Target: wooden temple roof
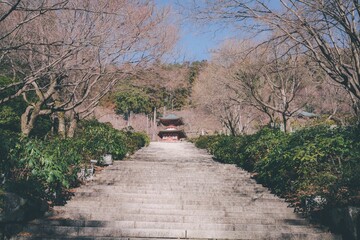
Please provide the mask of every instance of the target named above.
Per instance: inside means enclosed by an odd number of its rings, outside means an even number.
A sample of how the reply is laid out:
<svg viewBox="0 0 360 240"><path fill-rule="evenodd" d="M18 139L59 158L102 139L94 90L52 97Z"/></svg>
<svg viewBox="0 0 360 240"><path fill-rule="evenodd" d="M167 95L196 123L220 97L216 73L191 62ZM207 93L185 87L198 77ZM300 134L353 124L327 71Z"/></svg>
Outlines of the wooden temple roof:
<svg viewBox="0 0 360 240"><path fill-rule="evenodd" d="M177 116L178 115L173 114L169 114L164 117L160 118L159 119L160 123L166 126L170 125L174 125L177 126L182 125L184 124L182 118Z"/></svg>

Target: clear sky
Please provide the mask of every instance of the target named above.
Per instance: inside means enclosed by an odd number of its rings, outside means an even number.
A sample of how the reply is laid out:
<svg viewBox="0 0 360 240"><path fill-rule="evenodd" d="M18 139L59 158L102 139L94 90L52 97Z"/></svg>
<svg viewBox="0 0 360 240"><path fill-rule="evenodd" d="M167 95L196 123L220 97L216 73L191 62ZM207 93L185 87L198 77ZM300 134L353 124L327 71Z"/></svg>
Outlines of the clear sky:
<svg viewBox="0 0 360 240"><path fill-rule="evenodd" d="M236 37L239 38L250 37L245 33L230 27L220 26L215 26L214 23L201 26L196 25L189 20L187 21L182 19L180 30L180 38L175 51L175 58L168 60L171 62L177 62L203 60L209 60L211 56L211 50L217 49L224 40ZM173 10L173 17L179 19L184 17L178 14L178 2L185 6L190 0L154 0L159 7L171 6ZM271 8L279 8L280 5L279 0L264 0Z"/></svg>
<svg viewBox="0 0 360 240"><path fill-rule="evenodd" d="M176 56L174 61L180 62L187 61L206 60L210 59L210 50L215 48L224 40L233 36L229 29L220 29L215 26L198 26L194 24L189 21L181 21L180 34L180 38L176 48ZM160 6L171 6L173 9L176 18L177 7L176 2L178 0L154 0ZM178 18L182 18L179 15Z"/></svg>

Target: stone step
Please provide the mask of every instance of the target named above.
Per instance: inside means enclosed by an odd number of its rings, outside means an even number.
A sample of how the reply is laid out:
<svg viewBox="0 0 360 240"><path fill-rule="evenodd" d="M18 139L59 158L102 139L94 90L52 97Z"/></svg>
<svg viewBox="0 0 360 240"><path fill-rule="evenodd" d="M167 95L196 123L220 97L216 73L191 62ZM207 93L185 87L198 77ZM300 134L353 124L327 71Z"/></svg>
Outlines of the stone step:
<svg viewBox="0 0 360 240"><path fill-rule="evenodd" d="M115 189L121 191L121 190L132 191L136 190L139 191L181 191L179 192L188 191L208 191L212 192L216 191L221 192L238 192L242 191L251 192L266 192L271 193L267 189L260 187L256 185L251 186L233 186L229 185L219 186L208 187L205 185L177 185L179 186L173 185L162 185L162 186L138 184L129 184L129 186L121 185L110 182L102 183L94 183L88 184L86 189ZM77 191L81 191L86 188L82 188Z"/></svg>
<svg viewBox="0 0 360 240"><path fill-rule="evenodd" d="M154 178L150 178L149 176L145 176L149 179L136 179L128 177L127 182L123 181L126 179L124 176L113 176L107 175L109 176L103 177L95 176L91 182L87 183L88 186L94 183L100 184L105 183L115 183L121 186L127 183L134 185L138 184L142 184L146 186L158 186L163 184L169 186L175 185L186 186L200 186L205 185L211 187L211 186L215 187L228 186L236 185L237 186L247 186L248 184L252 184L259 187L263 187L257 183L252 179L244 177L244 179L238 178L232 181L227 178L227 182L222 181L225 179L213 179L210 181L207 179L194 178L190 179L186 177L169 177L165 178L164 176L154 176ZM169 181L165 182L160 181L165 180L165 179ZM142 173L140 177L145 177ZM133 175L135 173L128 173ZM242 181L239 183L240 179Z"/></svg>
<svg viewBox="0 0 360 240"><path fill-rule="evenodd" d="M63 211L57 211L55 215L62 218L79 219L100 220L113 221L111 220L132 221L161 222L186 222L209 223L243 223L244 220L255 221L266 219L267 220L278 220L282 219L297 220L302 219L294 214L278 213L248 213L244 214L236 213L229 213L218 211L207 212L203 211L183 212L180 211L171 213L168 211L156 211L147 209L133 210L123 210L120 212L115 211L104 214L104 212L95 212L70 209Z"/></svg>
<svg viewBox="0 0 360 240"><path fill-rule="evenodd" d="M128 189L121 187L105 185L103 186L94 186L87 189L80 189L76 191L78 192L87 191L91 190L95 192L106 193L119 192L123 194L141 194L158 195L159 197L165 195L170 195L176 192L177 194L190 196L193 195L197 196L198 195L204 195L210 197L217 195L223 194L229 197L234 197L238 195L252 195L256 193L265 193L263 194L269 193L265 190L243 189L245 190L223 190L217 189L213 190L209 189L168 189L170 190L164 189L153 190L151 189L142 189L132 188Z"/></svg>
<svg viewBox="0 0 360 240"><path fill-rule="evenodd" d="M120 184L129 182L131 184L135 184L139 183L144 184L159 184L164 183L168 185L175 185L179 184L186 185L197 185L208 184L209 187L211 183L218 186L222 185L227 186L239 183L240 182L242 186L246 186L248 183L256 185L260 187L261 185L257 184L254 180L247 177L235 178L237 177L232 178L230 177L225 179L220 177L206 175L208 176L198 177L195 178L187 175L183 176L177 175L175 173L171 176L162 174L161 173L152 175L143 173L133 173L123 173L119 175L104 175L100 176L95 174L92 182L100 183L105 182L113 182L115 181ZM212 178L211 182L207 178ZM128 176L132 174L132 177ZM168 171L167 169L163 171ZM223 174L222 172L218 174Z"/></svg>
<svg viewBox="0 0 360 240"><path fill-rule="evenodd" d="M257 215L255 215L244 217L224 217L206 216L208 217L200 216L181 216L158 215L152 214L148 215L142 214L130 214L122 213L121 215L113 216L111 214L101 215L100 216L89 213L85 214L83 213L59 212L54 216L49 219L75 219L80 220L84 219L96 221L120 221L153 222L164 222L197 223L205 223L228 224L252 224L275 225L307 225L307 220L300 218L272 218L269 216L265 217Z"/></svg>
<svg viewBox="0 0 360 240"><path fill-rule="evenodd" d="M281 232L271 231L270 232L264 231L230 231L208 230L197 230L169 229L135 229L131 228L129 229L125 228L121 229L117 228L97 227L76 227L58 226L54 227L44 226L29 226L24 232L31 233L28 235L43 236L52 236L50 237L58 236L87 237L128 237L151 238L172 238L195 239L270 239L307 239L312 240L317 239L321 240L328 239L334 239L330 234L308 233Z"/></svg>
<svg viewBox="0 0 360 240"><path fill-rule="evenodd" d="M145 204L173 204L184 205L207 206L244 206L251 205L255 206L276 207L282 207L287 208L288 206L286 202L276 199L267 199L259 198L256 200L252 200L248 197L244 197L235 199L227 199L223 198L211 199L199 198L201 199L185 198L175 198L177 197L169 198L148 198L134 197L130 198L126 197L109 197L109 195L104 195L92 193L91 195L86 194L84 195L78 195L69 202L79 202L79 204L83 204L81 202L93 202L94 205L104 202L126 203Z"/></svg>
<svg viewBox="0 0 360 240"><path fill-rule="evenodd" d="M151 204L127 204L123 203L113 204L103 204L99 203L89 204L83 204L73 203L65 206L58 206L54 207L54 210L64 211L72 210L70 211L94 212L112 211L131 212L138 212L143 213L154 212L154 214L185 215L194 215L198 214L203 215L206 213L212 214L221 214L225 215L253 213L262 213L269 214L273 213L288 214L294 214L292 209L288 208L278 207L269 207L247 206L209 206L208 208L202 207L198 207L194 205L173 205Z"/></svg>
<svg viewBox="0 0 360 240"><path fill-rule="evenodd" d="M235 165L229 165L231 164L223 165L225 164L216 163L212 161L208 163L201 162L197 162L195 159L194 162L188 163L190 162L152 162L130 161L115 161L113 165L109 166L105 171L111 171L115 170L124 171L142 171L150 169L154 172L158 172L162 169L172 169L177 172L184 171L185 174L189 172L185 170L193 171L191 170L199 170L199 174L209 172L207 173L222 172L233 173L237 172L242 175L250 175L250 173L244 170L239 168ZM157 167L153 170L152 167Z"/></svg>
<svg viewBox="0 0 360 240"><path fill-rule="evenodd" d="M136 170L133 169L129 170L126 168L119 166L119 169L111 168L113 169L107 169L104 171L110 175L108 176L118 176L122 173L126 174L127 173L144 174L148 176L153 176L160 175L164 177L168 177L172 175L184 178L187 176L191 176L194 173L199 174L191 177L198 179L204 179L208 176L211 175L215 176L220 173L221 174L227 174L226 176L228 178L236 178L238 174L240 179L241 178L249 177L251 175L249 174L236 173L236 171L230 171L225 169L220 171L218 169L217 171L211 170L208 172L202 172L199 168L189 169L182 169L176 166L165 168L160 168L156 170L150 167L146 168L143 168ZM216 179L225 177L220 175L216 177ZM161 172L165 170L170 170L173 172ZM130 177L128 176L121 176L124 177ZM157 166L152 166L155 167Z"/></svg>
<svg viewBox="0 0 360 240"><path fill-rule="evenodd" d="M73 199L81 201L82 200L104 200L111 199L111 201L124 201L128 202L130 201L147 203L148 202L152 203L153 202L158 203L164 202L164 203L180 201L186 204L208 204L211 202L237 202L249 204L258 203L271 204L272 202L277 203L284 203L284 200L276 198L271 195L262 194L242 195L238 194L236 197L222 196L213 196L201 195L197 196L191 195L187 195L177 196L173 194L162 195L161 198L157 195L143 194L119 193L112 193L90 192L78 192L73 195L75 196Z"/></svg>
<svg viewBox="0 0 360 240"><path fill-rule="evenodd" d="M104 170L110 175L107 176L114 176L129 177L131 176L121 175L122 174L129 174L127 173L142 174L148 176L155 176L159 175L164 178L172 176L177 177L186 178L184 177L190 176L194 173L196 173L199 175L191 176L195 179L206 179L206 176L215 176L215 180L224 178L225 176L219 175L217 174L226 174L226 178L232 179L236 179L237 177L241 178L250 177L250 173L249 175L242 174L235 171L231 172L227 170L218 171L202 172L196 168L191 170L187 169L180 169L176 166L169 168L163 168L155 170L152 168L143 168L141 169L128 171L127 169L120 166L119 169L108 169ZM166 170L171 172L161 172ZM181 171L185 171L182 173L181 175ZM191 180L193 179L188 179Z"/></svg>
<svg viewBox="0 0 360 240"><path fill-rule="evenodd" d="M215 162L212 160L210 160L206 163L197 161L197 159L193 159L195 160L191 162L181 162L177 161L171 162L164 162L132 161L115 161L113 165L109 166L110 167L104 170L109 171L116 169L117 170L123 170L130 169L131 171L147 169L151 169L152 166L155 167L154 171L158 171L161 169L172 168L176 171L197 168L201 174L208 171L206 170L214 171L218 171L237 172L241 174L250 175L250 173L244 170L239 168L234 164L223 164Z"/></svg>
<svg viewBox="0 0 360 240"><path fill-rule="evenodd" d="M165 183L162 185L160 184L156 185L156 183L150 179L146 183L146 181L141 182L139 181L135 182L131 181L127 181L123 179L118 180L114 180L100 181L98 182L94 181L87 183L86 187L82 187L79 189L85 188L98 187L96 188L109 187L126 188L131 189L135 188L140 189L157 189L155 190L164 189L181 189L185 190L187 189L191 190L195 189L206 190L208 189L221 191L242 190L255 191L260 190L265 191L269 191L268 189L249 181L244 181L244 185L236 185L232 182L229 181L227 184L221 183L215 183L212 185L208 186L206 182L202 182L199 180L197 184L192 184L185 181L180 180L172 182L166 181L166 179L158 181ZM120 184L117 182L128 182L129 187L124 184Z"/></svg>
<svg viewBox="0 0 360 240"><path fill-rule="evenodd" d="M124 204L125 205L103 206L96 205L92 206L87 205L65 206L58 206L54 207L54 211L74 211L72 212L80 211L85 213L89 212L94 214L98 212L102 213L112 211L110 212L133 213L156 214L173 215L190 216L194 215L209 216L236 216L241 214L244 218L246 213L250 214L278 214L285 217L295 215L291 209L287 208L260 208L248 206L249 207L231 207L224 209L219 210L217 209L214 210L210 209L181 209L175 209L159 208L156 206L158 208L147 208L146 205L133 206L129 206Z"/></svg>
<svg viewBox="0 0 360 240"><path fill-rule="evenodd" d="M248 202L255 201L274 201L276 202L283 201L271 194L260 193L256 194L252 193L251 195L247 194L212 194L197 194L199 195L192 194L188 194L176 195L176 193L159 194L131 193L127 193L112 191L104 192L100 191L94 192L96 191L87 190L89 191L83 190L85 191L78 191L74 193L74 196L79 197L97 197L117 199L125 198L130 199L158 199L160 198L172 200L197 201L244 201Z"/></svg>
<svg viewBox="0 0 360 240"><path fill-rule="evenodd" d="M283 225L279 224L275 225L267 224L269 225L259 224L247 224L249 223L241 224L227 224L205 223L188 223L166 222L152 222L130 221L95 221L73 220L63 219L65 220L57 220L47 221L41 220L33 221L28 225L31 227L37 226L40 227L46 226L48 227L52 226L83 227L90 227L94 228L98 227L113 228L117 228L121 229L125 228L130 229L132 228L137 229L170 229L203 230L230 231L284 231L301 232L305 231L313 233L321 232L321 229L312 229L306 226L302 225Z"/></svg>
<svg viewBox="0 0 360 240"><path fill-rule="evenodd" d="M130 182L126 183L111 179L112 180L100 181L93 181L86 184L86 187L97 186L102 187L111 186L121 188L121 187L126 188L126 187L130 189L133 188L154 188L158 189L167 188L173 188L177 189L188 188L193 188L197 189L198 188L224 190L244 189L263 190L268 190L257 183L250 181L244 181L241 185L231 182L230 181L226 183L222 182L212 183L198 181L194 183L189 182L185 181L163 182L158 181L158 182L153 181L145 182Z"/></svg>
<svg viewBox="0 0 360 240"><path fill-rule="evenodd" d="M256 184L256 182L248 177L244 176L237 177L231 178L230 177L226 179L229 182L224 182L222 177L213 177L209 182L209 175L201 177L195 177L189 178L189 176L177 175L173 174L172 176L166 175L159 173L158 175L154 174L152 175L144 173L138 172L129 172L127 173L126 172L119 174L95 175L93 182L97 181L101 183L101 181L117 181L122 180L120 181L126 180L130 182L138 182L146 184L161 184L159 183L174 184L178 183L181 184L209 184L224 185L235 183L241 181L241 184L246 185L246 183L252 183ZM139 179L125 175L141 175L138 177L146 177L150 179L145 179L141 178ZM170 182L163 182L160 180L167 180ZM179 180L183 180L180 183ZM123 182L117 182L120 184Z"/></svg>
<svg viewBox="0 0 360 240"><path fill-rule="evenodd" d="M173 209L208 209L212 210L222 208L230 209L234 208L243 207L251 208L253 207L262 209L271 208L276 208L289 209L293 212L293 208L288 208L286 203L280 202L257 202L259 201L251 202L237 202L231 201L219 202L201 202L187 201L189 202L178 200L179 201L172 200L164 201L160 201L160 199L155 199L153 202L148 199L144 200L132 200L124 199L100 198L92 199L77 198L79 199L74 199L65 206L112 206L116 205L136 207L154 208Z"/></svg>
<svg viewBox="0 0 360 240"><path fill-rule="evenodd" d="M203 184L207 184L209 176L205 176L202 178L194 178L190 180L191 176L184 176L180 177L176 176L168 177L163 175L159 176L155 175L152 176L144 174L138 173L123 173L129 175L133 175L133 177L123 176L112 176L110 175L102 178L98 178L95 174L94 182L99 179L99 184L102 181L117 181L128 182L132 184L140 183L143 184L150 183L148 184L162 183L166 183L170 185L176 185L177 183L182 184L187 184L191 185L193 183ZM233 184L241 180L244 185L248 184L247 183L255 185L255 182L251 179L246 178L242 179L236 178L229 178L225 179L213 177L213 183L217 185L225 185L225 186ZM134 178L135 176L140 178Z"/></svg>

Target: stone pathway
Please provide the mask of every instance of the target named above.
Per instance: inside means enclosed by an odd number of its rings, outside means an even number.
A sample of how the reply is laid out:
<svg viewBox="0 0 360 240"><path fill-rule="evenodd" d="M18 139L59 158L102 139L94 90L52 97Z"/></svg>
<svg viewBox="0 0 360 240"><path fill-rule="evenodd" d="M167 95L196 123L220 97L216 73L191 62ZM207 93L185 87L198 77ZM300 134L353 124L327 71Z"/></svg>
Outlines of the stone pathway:
<svg viewBox="0 0 360 240"><path fill-rule="evenodd" d="M46 219L37 219L28 224L23 232L12 239L196 239L340 239L319 229L311 227L306 221L293 212L284 201L269 193L269 191L251 179L248 173L232 165L226 165L215 162L206 152L195 148L193 144L185 142L173 143L161 143L153 142L150 146L139 151L129 159L125 161L117 161L114 165L107 168L96 176L93 181L77 189L74 197L65 206L55 207L53 216Z"/></svg>

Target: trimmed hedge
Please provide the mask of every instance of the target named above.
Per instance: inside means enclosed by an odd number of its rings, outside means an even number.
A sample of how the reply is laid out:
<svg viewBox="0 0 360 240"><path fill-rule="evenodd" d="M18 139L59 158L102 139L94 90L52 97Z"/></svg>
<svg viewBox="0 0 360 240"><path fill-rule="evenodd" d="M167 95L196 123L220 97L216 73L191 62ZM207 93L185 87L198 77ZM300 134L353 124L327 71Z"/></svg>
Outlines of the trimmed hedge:
<svg viewBox="0 0 360 240"><path fill-rule="evenodd" d="M278 195L286 198L300 211L308 213L316 210L334 206L359 205L360 189L360 130L356 127L330 129L328 126L316 126L303 129L291 134L286 134L276 129L264 128L255 134L235 137L222 135L198 138L195 142L196 146L206 148L214 157L218 161L237 165L249 171L254 172L257 180Z"/></svg>

